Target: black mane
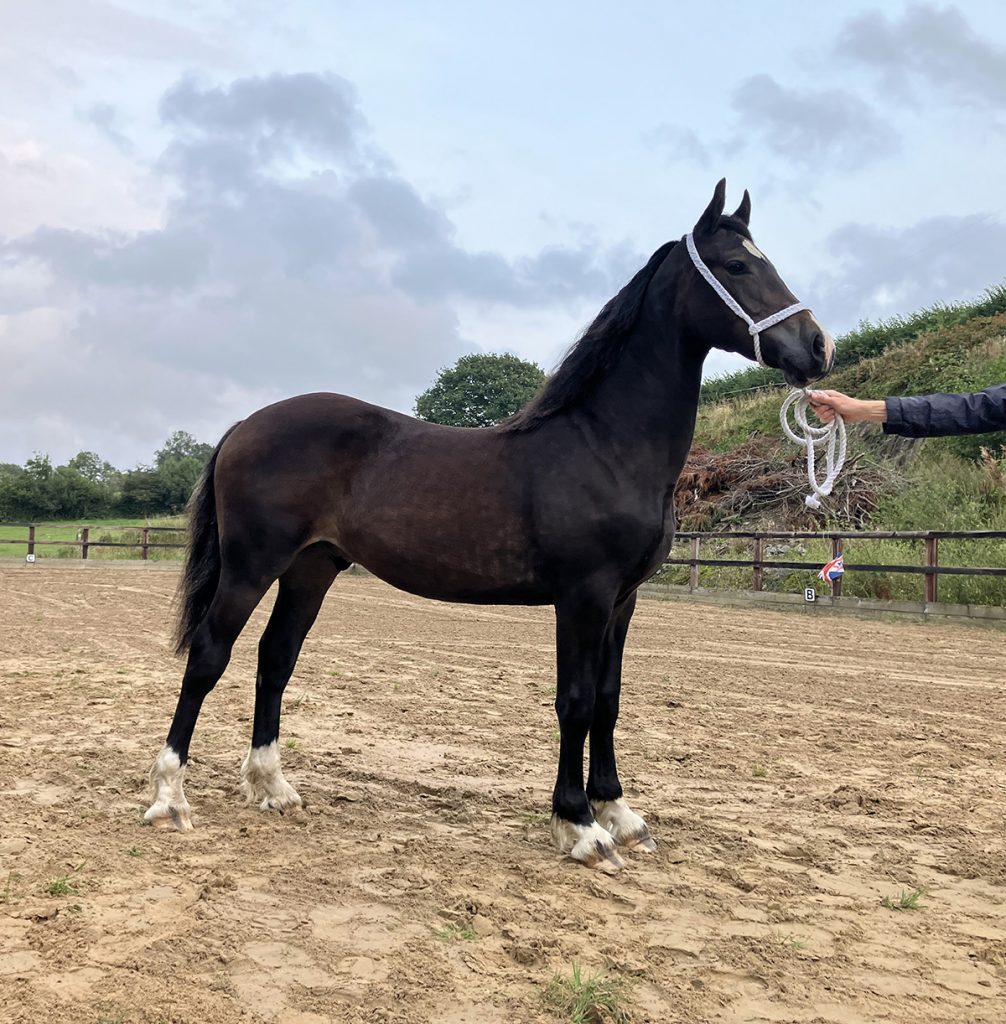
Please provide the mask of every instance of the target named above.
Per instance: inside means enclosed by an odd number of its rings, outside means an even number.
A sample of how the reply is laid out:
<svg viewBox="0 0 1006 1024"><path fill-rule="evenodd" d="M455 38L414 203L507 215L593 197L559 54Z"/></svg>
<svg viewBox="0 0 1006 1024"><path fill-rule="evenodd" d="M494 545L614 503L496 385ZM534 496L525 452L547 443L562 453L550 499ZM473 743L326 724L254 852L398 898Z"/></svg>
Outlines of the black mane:
<svg viewBox="0 0 1006 1024"><path fill-rule="evenodd" d="M661 246L632 278L602 309L577 342L571 347L554 373L546 380L541 389L524 407L501 424L502 430L521 431L532 428L543 420L567 408L587 391L614 365L621 353L626 337L636 321L648 286L656 271L676 243L672 241Z"/></svg>

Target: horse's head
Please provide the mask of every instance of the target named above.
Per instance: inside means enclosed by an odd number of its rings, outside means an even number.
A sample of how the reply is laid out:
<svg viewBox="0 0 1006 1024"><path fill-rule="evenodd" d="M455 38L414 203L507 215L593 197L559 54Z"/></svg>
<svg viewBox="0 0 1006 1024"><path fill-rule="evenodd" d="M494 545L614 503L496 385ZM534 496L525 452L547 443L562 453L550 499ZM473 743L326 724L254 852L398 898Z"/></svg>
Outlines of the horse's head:
<svg viewBox="0 0 1006 1024"><path fill-rule="evenodd" d="M686 241L691 257L691 281L681 292L685 304L681 312L688 333L711 346L756 358L765 365L780 369L791 386L802 387L825 376L832 368L835 350L834 340L810 312L799 304L772 264L753 242L748 226L751 204L747 190L735 213L724 216L725 178L717 184L714 195ZM784 319L771 323L775 313L785 313ZM708 279L710 275L720 287Z"/></svg>

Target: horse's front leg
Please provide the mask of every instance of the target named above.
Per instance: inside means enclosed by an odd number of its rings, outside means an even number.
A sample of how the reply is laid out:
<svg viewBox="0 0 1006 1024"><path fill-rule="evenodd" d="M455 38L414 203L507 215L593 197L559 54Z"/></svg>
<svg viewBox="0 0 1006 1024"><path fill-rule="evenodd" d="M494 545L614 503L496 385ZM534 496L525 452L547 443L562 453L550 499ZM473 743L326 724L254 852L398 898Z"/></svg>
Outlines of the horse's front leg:
<svg viewBox="0 0 1006 1024"><path fill-rule="evenodd" d="M634 593L615 607L603 643L601 667L590 732L590 767L586 791L595 820L609 832L617 845L645 852L655 852L656 845L643 818L631 810L624 798L617 771L614 747L614 732L619 710L622 659L627 632L637 598Z"/></svg>
<svg viewBox="0 0 1006 1024"><path fill-rule="evenodd" d="M583 761L584 745L595 714L595 699L602 662L604 639L611 613L611 604L592 597L575 596L556 603L557 641L557 692L555 706L560 728L560 748L557 778L553 796L552 834L558 849L588 866L613 873L623 866L611 834L594 820L584 785Z"/></svg>

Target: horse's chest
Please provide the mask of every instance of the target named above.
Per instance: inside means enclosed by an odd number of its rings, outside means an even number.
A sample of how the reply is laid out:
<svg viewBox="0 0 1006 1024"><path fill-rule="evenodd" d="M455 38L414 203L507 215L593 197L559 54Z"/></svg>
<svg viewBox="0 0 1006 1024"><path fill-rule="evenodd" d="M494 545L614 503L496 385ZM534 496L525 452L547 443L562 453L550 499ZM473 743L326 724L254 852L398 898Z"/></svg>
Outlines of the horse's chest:
<svg viewBox="0 0 1006 1024"><path fill-rule="evenodd" d="M645 580L657 570L666 558L672 542L674 533L674 515L665 515L635 522L626 535L626 554L627 582L635 585Z"/></svg>

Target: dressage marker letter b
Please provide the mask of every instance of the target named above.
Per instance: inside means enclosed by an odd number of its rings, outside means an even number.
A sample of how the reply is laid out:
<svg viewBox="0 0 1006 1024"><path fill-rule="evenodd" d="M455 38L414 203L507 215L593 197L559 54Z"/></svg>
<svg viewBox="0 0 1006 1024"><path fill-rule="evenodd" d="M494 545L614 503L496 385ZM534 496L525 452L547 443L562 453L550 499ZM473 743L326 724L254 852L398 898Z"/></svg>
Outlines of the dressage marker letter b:
<svg viewBox="0 0 1006 1024"><path fill-rule="evenodd" d="M810 603L814 603L816 600L816 590L812 587L805 587L804 594L805 602Z"/></svg>

